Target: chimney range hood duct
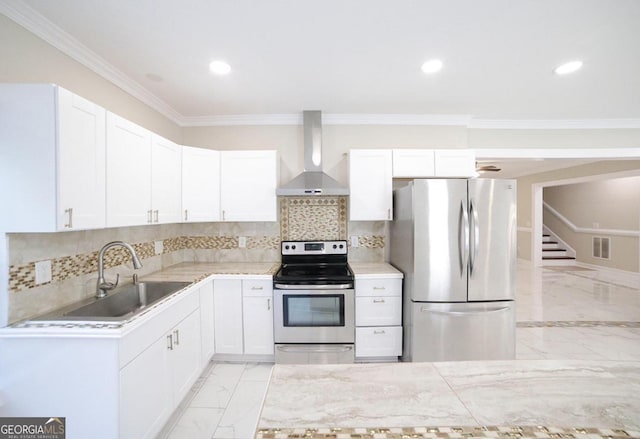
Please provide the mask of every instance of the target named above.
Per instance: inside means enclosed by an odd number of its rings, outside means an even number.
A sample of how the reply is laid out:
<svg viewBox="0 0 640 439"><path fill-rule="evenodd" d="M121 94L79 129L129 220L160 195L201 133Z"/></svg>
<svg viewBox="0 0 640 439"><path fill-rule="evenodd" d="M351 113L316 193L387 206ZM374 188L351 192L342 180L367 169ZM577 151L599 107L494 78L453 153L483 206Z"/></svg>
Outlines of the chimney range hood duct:
<svg viewBox="0 0 640 439"><path fill-rule="evenodd" d="M280 196L317 196L321 195L334 196L344 196L349 194L349 190L343 186L334 179L322 171L322 132L321 111L303 111L304 145L304 171L292 180L276 190L276 194Z"/></svg>

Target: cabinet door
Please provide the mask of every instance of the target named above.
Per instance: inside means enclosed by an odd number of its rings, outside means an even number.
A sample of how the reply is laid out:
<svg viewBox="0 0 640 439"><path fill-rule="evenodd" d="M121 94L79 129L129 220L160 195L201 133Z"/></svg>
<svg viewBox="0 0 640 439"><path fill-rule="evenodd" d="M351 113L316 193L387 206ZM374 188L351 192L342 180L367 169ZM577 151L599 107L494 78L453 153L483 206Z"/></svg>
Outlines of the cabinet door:
<svg viewBox="0 0 640 439"><path fill-rule="evenodd" d="M168 341L165 337L161 337L120 371L120 402L119 406L120 428L120 439L154 438L161 429L173 410L169 372L167 367Z"/></svg>
<svg viewBox="0 0 640 439"><path fill-rule="evenodd" d="M168 223L181 221L181 175L182 171L181 160L182 158L181 147L168 140L154 134L152 137L151 160L151 203L153 212L152 223Z"/></svg>
<svg viewBox="0 0 640 439"><path fill-rule="evenodd" d="M215 352L215 340L214 336L215 332L214 323L214 308L213 285L213 281L209 281L202 286L199 291L200 299L200 311L201 341L202 363L203 367L211 358Z"/></svg>
<svg viewBox="0 0 640 439"><path fill-rule="evenodd" d="M149 131L112 113L107 112L107 227L149 224L151 221L151 135Z"/></svg>
<svg viewBox="0 0 640 439"><path fill-rule="evenodd" d="M182 147L182 220L186 222L215 221L220 221L220 153L209 149L188 147Z"/></svg>
<svg viewBox="0 0 640 439"><path fill-rule="evenodd" d="M171 349L168 356L169 360L169 367L171 376L173 400L175 405L179 404L197 378L199 374L201 363L200 317L199 311L194 311L177 325L171 332Z"/></svg>
<svg viewBox="0 0 640 439"><path fill-rule="evenodd" d="M397 149L393 149L393 178L414 178L433 177L435 174L434 150Z"/></svg>
<svg viewBox="0 0 640 439"><path fill-rule="evenodd" d="M350 220L354 221L389 220L393 220L392 203L392 152L388 150L351 150L349 164L350 197Z"/></svg>
<svg viewBox="0 0 640 439"><path fill-rule="evenodd" d="M106 111L101 107L78 96L62 88L58 88L58 174L57 230L66 230L104 228L106 223L105 200L106 158Z"/></svg>
<svg viewBox="0 0 640 439"><path fill-rule="evenodd" d="M397 357L402 355L402 326L394 326L392 327L374 327L356 328L356 357Z"/></svg>
<svg viewBox="0 0 640 439"><path fill-rule="evenodd" d="M243 348L242 305L242 280L222 280L214 280L214 316L215 338L215 350L217 354L243 354Z"/></svg>
<svg viewBox="0 0 640 439"><path fill-rule="evenodd" d="M276 151L221 151L221 209L223 221L277 221L277 199L276 194L278 167Z"/></svg>
<svg viewBox="0 0 640 439"><path fill-rule="evenodd" d="M258 296L243 296L244 346L244 354L255 354L274 355L273 323L273 314L272 297Z"/></svg>
<svg viewBox="0 0 640 439"><path fill-rule="evenodd" d="M475 150L463 149L465 150L435 150L435 175L438 177L473 177L476 175L475 166Z"/></svg>

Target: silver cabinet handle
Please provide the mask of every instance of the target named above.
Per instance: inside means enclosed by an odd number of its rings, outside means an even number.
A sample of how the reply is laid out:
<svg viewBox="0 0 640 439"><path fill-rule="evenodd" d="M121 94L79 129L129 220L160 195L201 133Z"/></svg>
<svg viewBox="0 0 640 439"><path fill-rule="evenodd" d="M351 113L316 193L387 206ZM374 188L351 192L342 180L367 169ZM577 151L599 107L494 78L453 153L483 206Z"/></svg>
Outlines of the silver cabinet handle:
<svg viewBox="0 0 640 439"><path fill-rule="evenodd" d="M267 300L267 309L270 310L271 310L271 300L269 297Z"/></svg>
<svg viewBox="0 0 640 439"><path fill-rule="evenodd" d="M173 342L172 335L170 334L168 335L167 336L167 349L169 350L173 350Z"/></svg>
<svg viewBox="0 0 640 439"><path fill-rule="evenodd" d="M373 290L384 290L386 289L383 285L382 287L375 286L374 285Z"/></svg>
<svg viewBox="0 0 640 439"><path fill-rule="evenodd" d="M154 222L157 223L159 222L159 210L155 210L154 213Z"/></svg>
<svg viewBox="0 0 640 439"><path fill-rule="evenodd" d="M388 215L387 213L388 220L389 220L393 219L391 217L391 210L392 209L388 208Z"/></svg>
<svg viewBox="0 0 640 439"><path fill-rule="evenodd" d="M255 290L263 290L263 287L262 286L258 287L256 286L252 286L252 288L250 289Z"/></svg>
<svg viewBox="0 0 640 439"><path fill-rule="evenodd" d="M185 209L184 214L184 221L188 221L188 211L189 210Z"/></svg>
<svg viewBox="0 0 640 439"><path fill-rule="evenodd" d="M174 330L173 333L175 336L175 345L179 345L180 344L179 335L179 330Z"/></svg>
<svg viewBox="0 0 640 439"><path fill-rule="evenodd" d="M225 210L222 210L222 220L225 221Z"/></svg>
<svg viewBox="0 0 640 439"><path fill-rule="evenodd" d="M68 216L68 222L63 226L66 228L73 228L73 208L69 208L65 210L65 214L69 215Z"/></svg>
<svg viewBox="0 0 640 439"><path fill-rule="evenodd" d="M147 221L148 223L152 223L152 210L148 210L147 213Z"/></svg>
<svg viewBox="0 0 640 439"><path fill-rule="evenodd" d="M382 335L386 334L386 331L384 330L374 330L374 335Z"/></svg>
<svg viewBox="0 0 640 439"><path fill-rule="evenodd" d="M385 300L383 299L375 299L374 298L373 303L385 303Z"/></svg>

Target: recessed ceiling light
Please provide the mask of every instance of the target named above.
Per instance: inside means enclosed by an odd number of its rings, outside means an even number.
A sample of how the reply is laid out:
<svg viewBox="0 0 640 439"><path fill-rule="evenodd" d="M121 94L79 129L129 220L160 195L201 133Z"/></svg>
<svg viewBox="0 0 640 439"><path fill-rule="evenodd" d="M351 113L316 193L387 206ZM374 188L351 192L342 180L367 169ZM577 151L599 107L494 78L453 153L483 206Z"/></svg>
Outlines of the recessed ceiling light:
<svg viewBox="0 0 640 439"><path fill-rule="evenodd" d="M434 59L427 61L423 64L421 68L424 73L426 74L430 74L438 72L442 68L443 64L441 60L437 59Z"/></svg>
<svg viewBox="0 0 640 439"><path fill-rule="evenodd" d="M214 60L216 61L212 61L209 65L210 71L215 74L221 75L225 75L229 73L230 73L231 69L230 65L224 61L220 60Z"/></svg>
<svg viewBox="0 0 640 439"><path fill-rule="evenodd" d="M572 61L566 63L559 66L554 69L554 73L558 75L562 75L569 74L575 72L580 69L583 65L583 61Z"/></svg>

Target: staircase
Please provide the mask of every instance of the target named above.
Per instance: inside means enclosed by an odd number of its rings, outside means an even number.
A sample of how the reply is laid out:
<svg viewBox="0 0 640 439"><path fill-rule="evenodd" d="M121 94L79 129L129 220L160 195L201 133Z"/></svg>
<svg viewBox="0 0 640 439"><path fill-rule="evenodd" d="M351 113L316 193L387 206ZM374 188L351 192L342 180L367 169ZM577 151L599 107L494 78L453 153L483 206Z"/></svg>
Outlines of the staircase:
<svg viewBox="0 0 640 439"><path fill-rule="evenodd" d="M553 236L545 232L543 233L542 252L542 259L543 265L573 265L576 259L574 251L568 249Z"/></svg>

